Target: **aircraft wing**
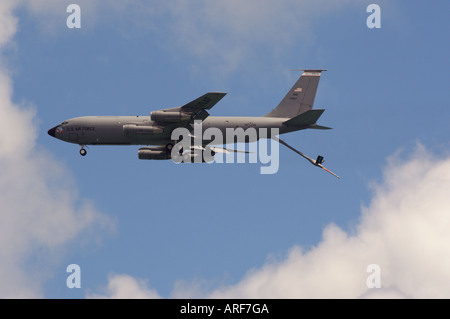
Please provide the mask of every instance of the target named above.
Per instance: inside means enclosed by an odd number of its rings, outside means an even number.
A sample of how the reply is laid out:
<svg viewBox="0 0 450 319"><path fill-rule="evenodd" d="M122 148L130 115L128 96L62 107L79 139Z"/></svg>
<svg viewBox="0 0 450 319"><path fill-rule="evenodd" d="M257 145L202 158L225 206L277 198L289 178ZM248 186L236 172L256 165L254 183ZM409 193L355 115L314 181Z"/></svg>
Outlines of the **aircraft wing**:
<svg viewBox="0 0 450 319"><path fill-rule="evenodd" d="M203 120L207 118L209 114L206 110L210 109L224 97L227 93L215 92L209 92L198 98L192 101L181 107L181 112L183 112L191 114L191 119L196 120Z"/></svg>
<svg viewBox="0 0 450 319"><path fill-rule="evenodd" d="M194 120L204 120L210 115L206 110L210 109L224 97L227 93L215 92L210 92L180 107L166 109L155 111L151 113L151 119L156 122L166 123L164 125L174 127L192 124Z"/></svg>

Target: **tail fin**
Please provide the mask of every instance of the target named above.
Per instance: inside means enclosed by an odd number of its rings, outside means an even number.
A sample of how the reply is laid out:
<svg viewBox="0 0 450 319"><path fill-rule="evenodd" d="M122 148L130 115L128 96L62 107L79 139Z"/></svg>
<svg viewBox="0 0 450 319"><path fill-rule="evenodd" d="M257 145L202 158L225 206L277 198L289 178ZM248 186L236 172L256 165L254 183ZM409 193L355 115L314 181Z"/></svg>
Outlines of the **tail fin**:
<svg viewBox="0 0 450 319"><path fill-rule="evenodd" d="M308 111L312 109L321 73L327 70L295 70L298 71L304 71L304 72L277 107L263 117L276 117L291 118Z"/></svg>

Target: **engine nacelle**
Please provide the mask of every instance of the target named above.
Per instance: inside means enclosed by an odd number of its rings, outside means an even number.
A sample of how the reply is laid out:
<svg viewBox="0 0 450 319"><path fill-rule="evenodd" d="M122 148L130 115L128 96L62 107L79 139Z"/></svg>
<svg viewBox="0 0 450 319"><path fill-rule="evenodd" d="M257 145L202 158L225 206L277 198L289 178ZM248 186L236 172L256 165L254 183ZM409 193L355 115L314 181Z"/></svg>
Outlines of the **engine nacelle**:
<svg viewBox="0 0 450 319"><path fill-rule="evenodd" d="M139 149L138 154L138 158L140 159L153 160L163 160L170 159L171 157L170 151L168 151L163 147L149 148L151 147L147 147Z"/></svg>
<svg viewBox="0 0 450 319"><path fill-rule="evenodd" d="M182 112L161 111L154 111L152 112L151 113L151 120L157 122L176 122L190 119L190 114Z"/></svg>
<svg viewBox="0 0 450 319"><path fill-rule="evenodd" d="M123 131L125 135L149 135L162 134L163 132L163 128L155 126L140 126L132 124L126 124L128 125L123 125Z"/></svg>

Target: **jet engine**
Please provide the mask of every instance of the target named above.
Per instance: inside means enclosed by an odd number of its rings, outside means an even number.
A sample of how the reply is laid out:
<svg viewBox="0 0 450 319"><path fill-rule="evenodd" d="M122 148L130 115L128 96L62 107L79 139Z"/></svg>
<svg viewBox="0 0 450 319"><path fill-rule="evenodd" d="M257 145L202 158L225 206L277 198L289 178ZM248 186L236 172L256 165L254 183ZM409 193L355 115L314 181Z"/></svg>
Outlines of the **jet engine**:
<svg viewBox="0 0 450 319"><path fill-rule="evenodd" d="M171 157L170 151L168 151L163 147L143 147L145 148L140 148L138 152L138 157L139 159L154 160L161 160L170 159Z"/></svg>
<svg viewBox="0 0 450 319"><path fill-rule="evenodd" d="M157 122L177 122L190 119L191 118L190 114L184 112L162 111L153 111L155 112L151 112L151 120Z"/></svg>
<svg viewBox="0 0 450 319"><path fill-rule="evenodd" d="M187 151L180 151L178 155L172 159L178 163L203 163L210 162L214 161L214 152L211 151L211 155L210 155L203 151L193 150ZM163 160L172 158L172 150L168 150L163 146L158 147L144 147L139 149L138 154L138 158L148 160Z"/></svg>

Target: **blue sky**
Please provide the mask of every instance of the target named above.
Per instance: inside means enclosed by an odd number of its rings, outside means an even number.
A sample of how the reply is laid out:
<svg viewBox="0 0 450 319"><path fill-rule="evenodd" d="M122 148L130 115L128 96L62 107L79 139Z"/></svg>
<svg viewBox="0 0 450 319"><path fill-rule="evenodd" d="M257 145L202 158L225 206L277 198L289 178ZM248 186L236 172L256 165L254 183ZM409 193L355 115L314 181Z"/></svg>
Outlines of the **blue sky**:
<svg viewBox="0 0 450 319"><path fill-rule="evenodd" d="M4 248L0 276L8 287L0 289L0 296L35 296L47 298L122 297L331 297L358 297L367 295L365 264L381 264L383 292L404 297L449 297L444 285L450 274L432 267L447 267L450 251L443 245L435 262L412 274L417 285L408 285L401 275L425 256L417 251L397 260L386 247L410 248L413 243L406 234L420 234L420 219L427 213L435 223L425 229L437 237L417 244L426 252L433 242L445 243L448 235L433 228L449 224L447 196L423 191L448 186L449 138L449 64L450 48L447 40L449 2L381 1L381 29L369 29L366 24L368 1L193 1L121 1L81 1L81 29L66 28L68 1L35 1L4 2L0 7L5 27L0 35L3 112L2 178L3 227L12 231L1 238L18 249ZM210 111L211 115L255 116L265 114L275 107L300 75L289 68L324 68L314 106L326 109L319 124L335 128L329 131L312 130L286 134L284 140L311 156L325 155L326 166L341 176L341 181L315 168L289 150L280 145L280 170L274 175L259 175L260 164L177 165L170 161L138 161L137 146L92 146L84 159L78 154L79 147L50 138L46 130L68 118L87 115L148 115L152 110L180 106L211 90L229 93ZM82 289L66 288L67 265L75 263L81 267ZM345 252L346 260L357 260L359 248L371 257L347 267L333 257L336 251ZM366 238L368 233L380 236L373 245L350 247L348 243ZM400 245L396 238L382 235L386 229L404 235ZM403 215L404 203L413 205L409 215ZM348 278L347 286L332 280L339 277ZM342 244L328 251L329 243ZM362 273L353 278L356 268ZM441 174L432 174L439 166Z"/></svg>

